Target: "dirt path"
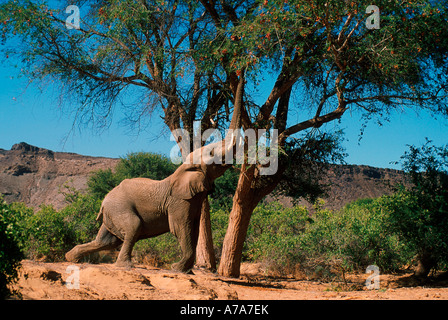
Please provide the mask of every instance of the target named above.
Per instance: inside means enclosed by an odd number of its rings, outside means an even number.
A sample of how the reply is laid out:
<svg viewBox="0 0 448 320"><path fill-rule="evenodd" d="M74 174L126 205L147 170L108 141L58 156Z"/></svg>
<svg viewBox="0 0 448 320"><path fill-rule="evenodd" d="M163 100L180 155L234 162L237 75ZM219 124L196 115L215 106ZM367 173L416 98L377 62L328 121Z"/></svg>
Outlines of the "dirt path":
<svg viewBox="0 0 448 320"><path fill-rule="evenodd" d="M444 287L435 287L413 286L407 280L410 275L380 275L380 290L367 290L364 284L368 275L351 275L347 277L347 284L341 283L325 283L317 281L267 278L254 271L253 267L243 266L243 276L239 279L224 278L201 270L194 270L195 275L187 275L161 269L139 265L131 270L126 270L118 268L111 264L78 264L74 265L67 262L59 263L46 263L24 260L20 278L15 288L22 292L23 299L114 299L203 300L219 299L224 300L244 300L248 299L259 300L288 300L293 299L304 300L325 299L340 300L363 299L403 299L430 300L448 299L448 286L445 282ZM76 285L75 279L79 279L79 288L68 288L67 283Z"/></svg>

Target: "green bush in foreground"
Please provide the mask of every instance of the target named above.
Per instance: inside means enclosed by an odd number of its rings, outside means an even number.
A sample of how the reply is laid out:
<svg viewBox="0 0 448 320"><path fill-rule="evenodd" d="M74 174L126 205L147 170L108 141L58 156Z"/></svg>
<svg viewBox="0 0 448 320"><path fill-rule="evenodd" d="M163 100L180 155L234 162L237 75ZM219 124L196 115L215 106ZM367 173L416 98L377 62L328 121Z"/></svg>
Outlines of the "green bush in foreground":
<svg viewBox="0 0 448 320"><path fill-rule="evenodd" d="M91 196L77 193L66 198L70 199L70 203L65 207L59 211L50 205L42 205L36 213L28 218L26 235L27 239L25 246L26 253L28 257L33 259L44 258L48 261L65 261L65 253L75 246L79 244L91 241L94 239L99 229L100 223L95 220L101 204L101 202Z"/></svg>
<svg viewBox="0 0 448 320"><path fill-rule="evenodd" d="M20 227L18 227L18 218L22 215L19 210L14 210L11 205L6 204L0 195L0 299L8 298L10 295L18 293L11 289L10 285L17 281L18 275L18 271L21 265L21 261L24 256L21 249L21 245L19 239L21 235Z"/></svg>

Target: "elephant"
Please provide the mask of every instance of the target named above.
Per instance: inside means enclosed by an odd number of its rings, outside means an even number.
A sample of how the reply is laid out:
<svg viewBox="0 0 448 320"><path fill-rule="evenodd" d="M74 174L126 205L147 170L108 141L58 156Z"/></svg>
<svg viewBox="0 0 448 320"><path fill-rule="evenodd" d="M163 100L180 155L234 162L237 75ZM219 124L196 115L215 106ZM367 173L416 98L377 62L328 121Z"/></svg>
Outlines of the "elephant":
<svg viewBox="0 0 448 320"><path fill-rule="evenodd" d="M115 266L129 268L133 266L131 260L131 255L134 244L139 240L157 236L169 232L173 233L178 240L181 248L182 256L180 261L172 265L172 269L186 273L190 272L194 264L199 231L199 225L202 202L212 188L214 180L222 175L232 164L222 164L226 153L231 152L236 144L236 140L226 145L223 140L197 149L189 154L185 162L179 166L175 172L164 180L158 181L146 178L125 179L107 194L102 202L97 220L102 219L102 224L94 241L76 246L64 255L69 262L79 262L83 256L97 251L113 249L122 244ZM210 161L217 158L221 157L221 161Z"/></svg>

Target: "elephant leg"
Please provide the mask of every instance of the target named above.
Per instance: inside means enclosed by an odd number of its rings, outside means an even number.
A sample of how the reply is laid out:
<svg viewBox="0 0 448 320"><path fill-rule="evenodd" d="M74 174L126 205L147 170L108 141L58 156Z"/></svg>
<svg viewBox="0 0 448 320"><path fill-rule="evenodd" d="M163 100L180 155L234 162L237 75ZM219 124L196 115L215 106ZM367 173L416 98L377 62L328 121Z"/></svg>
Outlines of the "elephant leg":
<svg viewBox="0 0 448 320"><path fill-rule="evenodd" d="M134 213L127 215L125 227L124 232L124 240L118 257L115 265L119 267L124 267L128 269L132 268L133 265L131 261L131 256L133 247L135 243L138 239L141 226L141 222L138 216L137 217Z"/></svg>
<svg viewBox="0 0 448 320"><path fill-rule="evenodd" d="M195 260L196 252L196 248L198 240L199 232L199 217L193 219L183 220L185 219L178 219L184 221L175 223L176 226L173 233L174 233L178 240L181 248L182 253L182 257L180 261L172 265L172 269L186 273L188 273L193 267Z"/></svg>
<svg viewBox="0 0 448 320"><path fill-rule="evenodd" d="M79 262L82 257L92 253L97 252L103 250L108 250L113 249L119 246L123 242L105 228L104 223L100 228L95 240L88 243L75 246L73 249L66 253L65 258L66 256L67 261L74 262Z"/></svg>

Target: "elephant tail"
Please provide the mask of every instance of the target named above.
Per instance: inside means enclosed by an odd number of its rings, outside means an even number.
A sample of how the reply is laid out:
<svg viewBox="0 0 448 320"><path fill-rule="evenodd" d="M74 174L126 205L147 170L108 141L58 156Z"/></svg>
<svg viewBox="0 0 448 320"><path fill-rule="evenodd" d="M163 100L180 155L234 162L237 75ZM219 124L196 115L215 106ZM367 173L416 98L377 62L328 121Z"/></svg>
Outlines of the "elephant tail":
<svg viewBox="0 0 448 320"><path fill-rule="evenodd" d="M103 216L103 205L101 205L101 207L97 216L96 221L99 221Z"/></svg>

